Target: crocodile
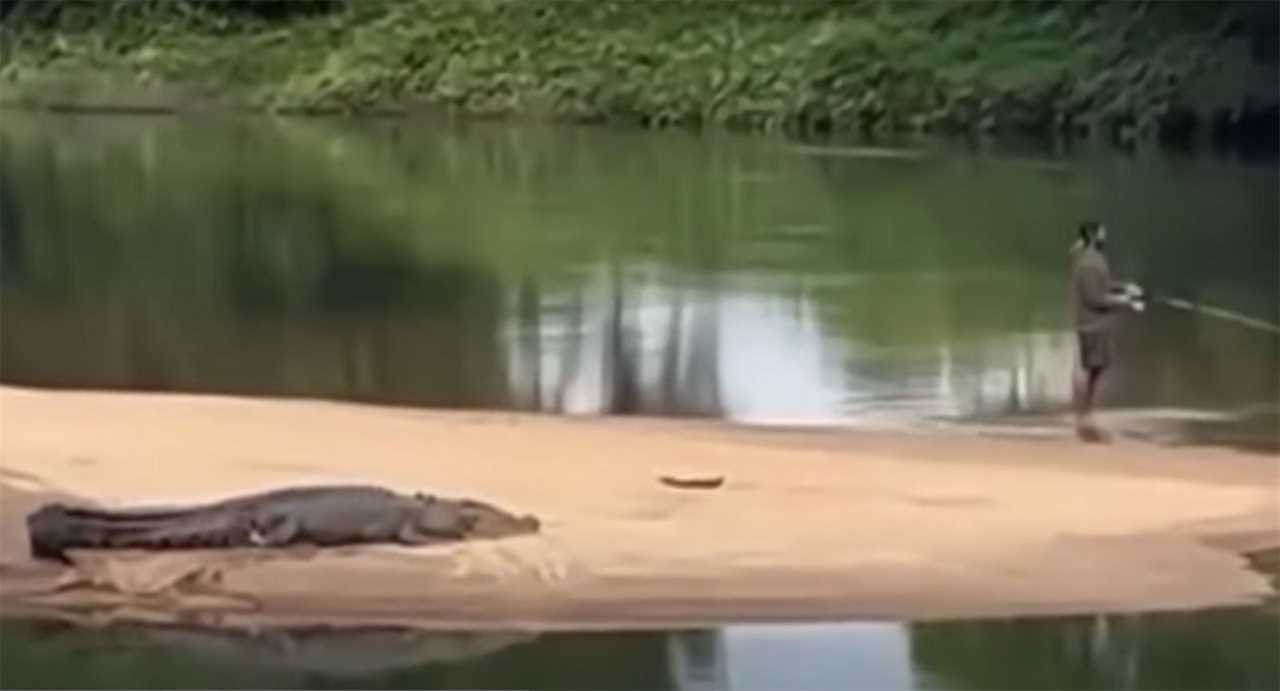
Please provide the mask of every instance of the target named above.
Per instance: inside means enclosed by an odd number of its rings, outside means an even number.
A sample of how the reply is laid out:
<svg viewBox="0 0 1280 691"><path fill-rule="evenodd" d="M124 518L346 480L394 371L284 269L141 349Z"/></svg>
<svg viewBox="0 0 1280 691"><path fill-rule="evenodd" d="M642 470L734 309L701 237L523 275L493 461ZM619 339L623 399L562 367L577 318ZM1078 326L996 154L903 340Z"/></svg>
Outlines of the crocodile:
<svg viewBox="0 0 1280 691"><path fill-rule="evenodd" d="M66 561L67 549L143 549L147 550L250 547L271 548L305 544L322 547L369 543L422 545L459 540L493 538L538 532L541 523L532 515L518 516L477 500L443 498L422 493L402 494L380 487L363 485L335 485L288 488L241 496L209 504L186 507L158 507L116 510L76 507L61 503L46 504L26 517L33 557Z"/></svg>

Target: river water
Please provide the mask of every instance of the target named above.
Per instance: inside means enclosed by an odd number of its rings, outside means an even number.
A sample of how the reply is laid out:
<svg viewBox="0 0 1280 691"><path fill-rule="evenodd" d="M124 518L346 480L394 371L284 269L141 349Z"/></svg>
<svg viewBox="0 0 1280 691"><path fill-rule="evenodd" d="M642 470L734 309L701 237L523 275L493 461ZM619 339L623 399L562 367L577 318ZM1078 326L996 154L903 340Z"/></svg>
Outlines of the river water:
<svg viewBox="0 0 1280 691"><path fill-rule="evenodd" d="M385 404L723 418L735 423L930 428L1066 436L1074 346L1066 300L1068 251L1078 221L1099 217L1110 225L1112 267L1153 291L1274 324L1280 311L1280 175L1274 162L1246 163L1203 155L914 144L889 150L802 147L765 138L488 123L22 115L6 112L0 124L0 379L13 385L319 397ZM233 688L1009 688L1277 688L1280 616L1266 607L1215 612L960 622L742 626L682 632L426 634L389 631L267 631L254 636L169 627L77 627L46 621L0 620L4 687ZM1119 361L1102 394L1115 433L1159 444L1225 444L1264 454L1280 450L1280 335L1226 319L1155 304L1119 325Z"/></svg>
<svg viewBox="0 0 1280 691"><path fill-rule="evenodd" d="M1109 223L1114 271L1157 292L1274 323L1280 320L1280 176L1273 161L1247 164L1206 155L921 146L887 151L807 147L756 137L486 123L7 115L0 122L0 224L2 247L0 381L23 385L327 397L378 403L722 418L742 423L920 427L961 424L1043 435L1066 434L1075 344L1067 310L1067 253L1078 221L1096 217ZM1270 451L1280 450L1280 334L1154 303L1146 313L1121 320L1119 360L1101 394L1114 432L1159 443L1207 442Z"/></svg>
<svg viewBox="0 0 1280 691"><path fill-rule="evenodd" d="M730 626L724 629L587 633L345 631L320 629L234 633L172 627L117 626L91 629L50 622L0 621L0 641L5 688L87 688L640 689L651 690L904 689L1093 689L1112 691L1135 689L1275 689L1280 683L1280 620L1275 610L1215 610L1206 612L907 624L877 623Z"/></svg>

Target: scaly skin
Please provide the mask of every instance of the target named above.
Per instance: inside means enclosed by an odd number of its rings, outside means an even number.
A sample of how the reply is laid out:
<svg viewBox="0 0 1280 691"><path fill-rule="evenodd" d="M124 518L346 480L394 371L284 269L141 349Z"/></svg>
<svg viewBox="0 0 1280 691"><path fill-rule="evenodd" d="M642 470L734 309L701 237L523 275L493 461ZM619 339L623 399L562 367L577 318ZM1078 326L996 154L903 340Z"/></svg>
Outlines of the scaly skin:
<svg viewBox="0 0 1280 691"><path fill-rule="evenodd" d="M27 517L33 556L64 560L66 549L168 549L258 547L281 547L300 543L322 546L380 542L418 545L474 538L491 538L536 532L540 526L533 516L516 516L479 501L444 499L422 494L402 495L373 486L345 485L296 488L254 494L197 507L113 511L75 508L59 504L48 504Z"/></svg>

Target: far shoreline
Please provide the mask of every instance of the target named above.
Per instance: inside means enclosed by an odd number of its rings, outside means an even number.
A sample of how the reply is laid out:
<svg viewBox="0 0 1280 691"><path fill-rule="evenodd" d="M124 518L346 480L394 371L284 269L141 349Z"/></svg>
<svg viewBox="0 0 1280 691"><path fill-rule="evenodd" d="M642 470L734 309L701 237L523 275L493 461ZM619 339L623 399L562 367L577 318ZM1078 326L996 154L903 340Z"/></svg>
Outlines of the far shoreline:
<svg viewBox="0 0 1280 691"><path fill-rule="evenodd" d="M811 153L853 144L894 153L893 158L916 159L914 152L902 152L904 142L972 145L976 142L1057 142L1073 147L1096 148L1121 154L1149 149L1222 155L1242 156L1241 162L1274 159L1277 152L1265 145L1255 152L1245 139L1239 142L1210 133L1207 126L1196 137L1109 137L1098 126L1081 131L1070 130L950 128L924 130L902 129L883 131L836 130L824 133L792 129L766 129L726 124L687 125L654 127L628 118L575 117L571 115L522 111L478 112L431 100L406 98L352 109L326 105L267 105L254 95L255 86L203 83L196 81L165 81L141 82L132 76L109 71L57 70L10 84L0 94L0 112L89 116L215 117L243 117L321 119L344 121L372 120L583 127L651 133L673 132L708 136L721 135L746 136L780 141ZM1031 160L1028 165L1045 165Z"/></svg>

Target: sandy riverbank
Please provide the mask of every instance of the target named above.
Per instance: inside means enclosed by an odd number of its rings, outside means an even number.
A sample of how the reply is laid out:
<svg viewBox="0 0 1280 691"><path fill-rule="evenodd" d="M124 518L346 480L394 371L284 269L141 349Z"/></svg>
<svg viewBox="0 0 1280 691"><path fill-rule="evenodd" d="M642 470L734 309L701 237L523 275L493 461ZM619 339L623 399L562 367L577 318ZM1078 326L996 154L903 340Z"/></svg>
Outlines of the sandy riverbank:
<svg viewBox="0 0 1280 691"><path fill-rule="evenodd" d="M422 411L291 400L39 391L0 387L0 614L61 614L78 617L199 621L214 624L396 623L464 627L528 626L538 628L665 625L765 619L910 618L1188 608L1255 601L1269 591L1265 578L1249 570L1239 551L1280 545L1280 460L1222 449L1168 449L1125 443L1099 447L1058 440L995 439L972 436L745 430L706 422L559 418L498 413ZM351 480L481 498L543 518L543 534L494 542L415 550L386 547L276 554L222 552L151 555L80 553L78 587L54 589L64 569L29 560L22 517L39 503L64 494L110 505L206 500L283 485ZM718 490L695 492L665 488L656 478L674 469L726 475Z"/></svg>

